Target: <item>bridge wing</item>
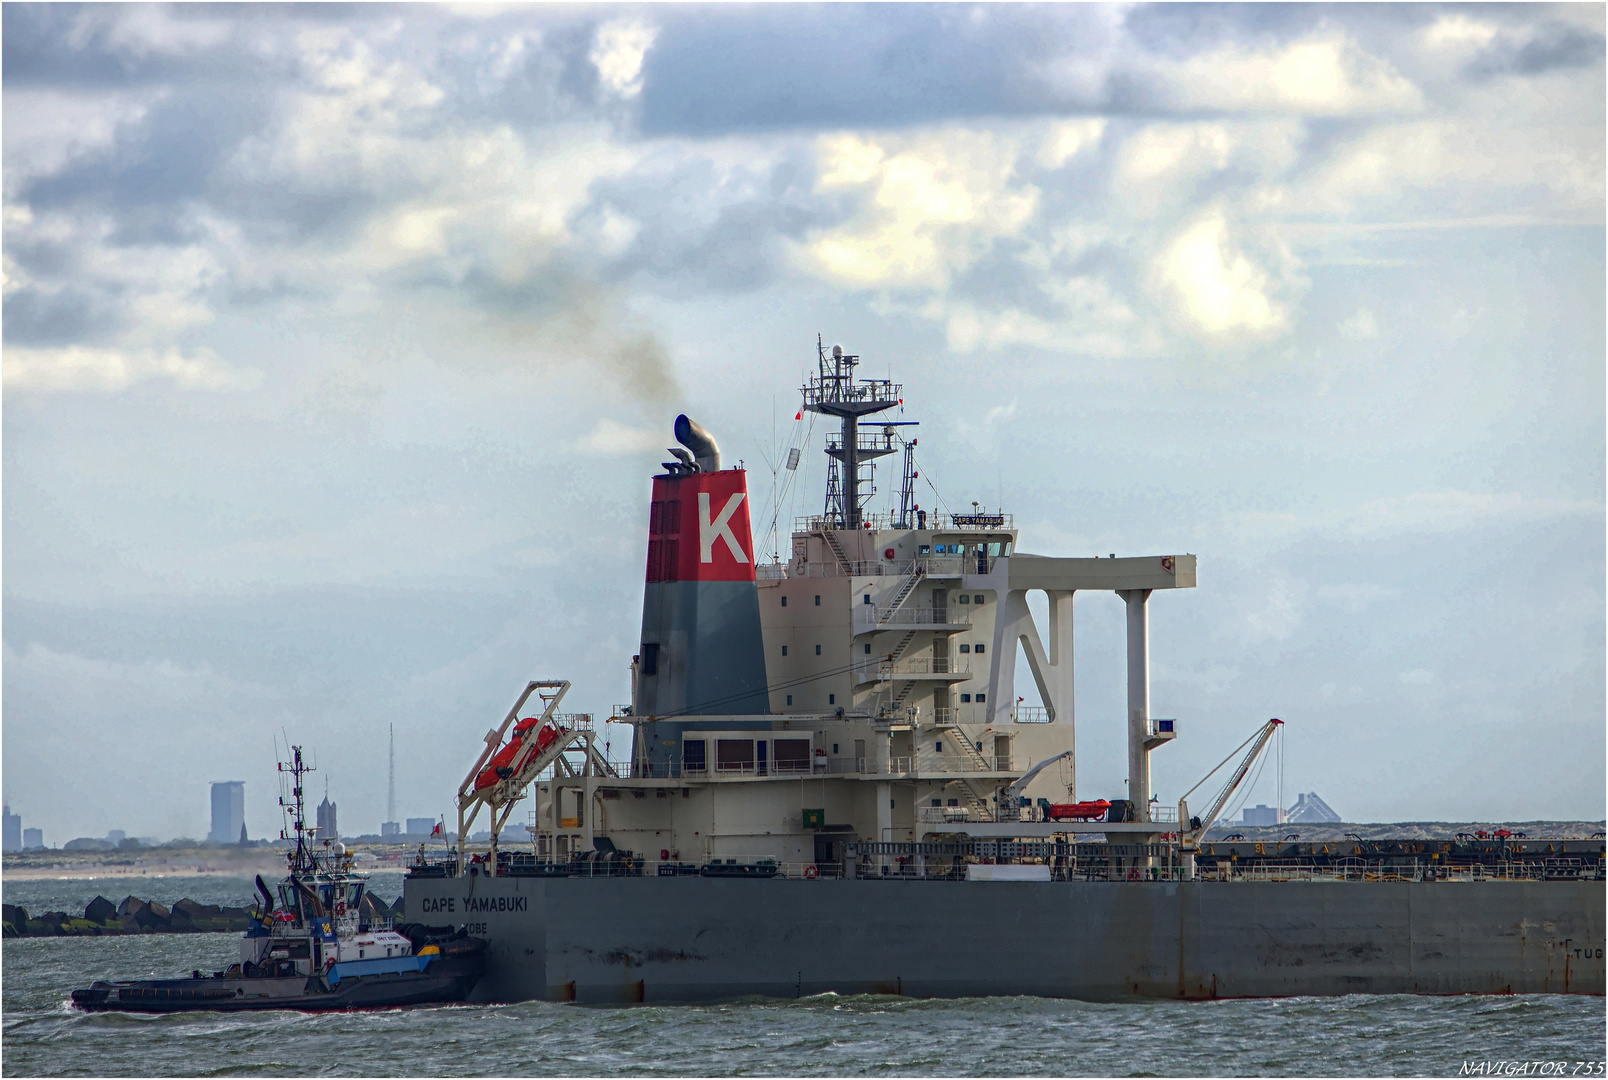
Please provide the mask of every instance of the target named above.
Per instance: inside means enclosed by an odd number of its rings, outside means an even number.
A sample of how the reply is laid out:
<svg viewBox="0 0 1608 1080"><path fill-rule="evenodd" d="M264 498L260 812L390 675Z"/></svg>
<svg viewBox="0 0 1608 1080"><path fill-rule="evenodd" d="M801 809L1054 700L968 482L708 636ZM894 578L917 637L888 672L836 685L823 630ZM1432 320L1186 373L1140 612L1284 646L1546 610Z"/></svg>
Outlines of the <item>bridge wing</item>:
<svg viewBox="0 0 1608 1080"><path fill-rule="evenodd" d="M1009 557L1009 590L1150 590L1196 588L1196 556L1191 554L1166 556L1149 556L1114 558L1067 558L1039 556L1019 552Z"/></svg>

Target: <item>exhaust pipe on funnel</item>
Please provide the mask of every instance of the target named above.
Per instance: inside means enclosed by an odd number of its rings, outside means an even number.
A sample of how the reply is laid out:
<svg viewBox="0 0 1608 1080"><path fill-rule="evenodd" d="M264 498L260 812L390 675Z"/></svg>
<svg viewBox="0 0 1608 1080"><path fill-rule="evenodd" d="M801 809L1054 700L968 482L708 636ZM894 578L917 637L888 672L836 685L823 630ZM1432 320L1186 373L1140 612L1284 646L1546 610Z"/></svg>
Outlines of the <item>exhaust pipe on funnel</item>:
<svg viewBox="0 0 1608 1080"><path fill-rule="evenodd" d="M712 436L704 429L682 413L675 419L674 432L676 440L691 451L701 472L714 472L720 470L720 454L718 446Z"/></svg>

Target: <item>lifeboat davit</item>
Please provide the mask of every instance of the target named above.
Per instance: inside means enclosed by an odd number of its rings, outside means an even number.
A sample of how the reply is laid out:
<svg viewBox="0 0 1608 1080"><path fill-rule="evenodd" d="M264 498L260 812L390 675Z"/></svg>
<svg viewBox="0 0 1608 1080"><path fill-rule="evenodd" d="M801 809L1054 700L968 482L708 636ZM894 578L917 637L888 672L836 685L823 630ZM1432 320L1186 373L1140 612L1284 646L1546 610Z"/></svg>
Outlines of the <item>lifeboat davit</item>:
<svg viewBox="0 0 1608 1080"><path fill-rule="evenodd" d="M1048 821L1097 819L1106 815L1111 805L1109 801L1102 799L1066 804L1049 804L1045 816Z"/></svg>
<svg viewBox="0 0 1608 1080"><path fill-rule="evenodd" d="M527 717L517 722L507 743L499 749L476 778L475 791L491 787L500 782L499 769L511 769L528 732L541 722L538 717ZM549 722L536 735L534 741L535 748L530 757L539 756L562 735L564 730Z"/></svg>

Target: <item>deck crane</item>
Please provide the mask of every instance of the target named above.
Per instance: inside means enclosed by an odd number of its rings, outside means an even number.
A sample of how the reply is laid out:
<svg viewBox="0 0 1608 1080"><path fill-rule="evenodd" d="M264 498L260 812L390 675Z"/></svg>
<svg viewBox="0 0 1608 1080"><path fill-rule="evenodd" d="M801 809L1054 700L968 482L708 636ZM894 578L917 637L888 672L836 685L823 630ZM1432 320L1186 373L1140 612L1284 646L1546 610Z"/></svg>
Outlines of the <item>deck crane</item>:
<svg viewBox="0 0 1608 1080"><path fill-rule="evenodd" d="M1178 808L1180 848L1186 852L1193 852L1206 832L1214 823L1276 731L1283 726L1283 720L1271 719L1260 729L1233 751L1180 799ZM1249 749L1205 815L1197 819L1190 819L1186 799L1248 744Z"/></svg>

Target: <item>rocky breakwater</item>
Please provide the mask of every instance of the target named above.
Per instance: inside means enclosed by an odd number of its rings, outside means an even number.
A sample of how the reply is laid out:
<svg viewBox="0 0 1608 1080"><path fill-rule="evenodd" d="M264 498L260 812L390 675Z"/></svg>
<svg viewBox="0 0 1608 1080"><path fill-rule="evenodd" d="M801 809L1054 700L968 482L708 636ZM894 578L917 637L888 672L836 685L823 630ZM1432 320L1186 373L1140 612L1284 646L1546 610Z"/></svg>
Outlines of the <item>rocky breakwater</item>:
<svg viewBox="0 0 1608 1080"><path fill-rule="evenodd" d="M23 907L6 904L1 911L0 931L6 937L93 936L152 933L243 932L249 926L253 908L202 904L187 898L168 906L130 896L115 905L104 897L98 896L87 905L80 917L56 910L33 916ZM373 922L401 917L401 897L388 907L371 896L364 896L364 909Z"/></svg>

